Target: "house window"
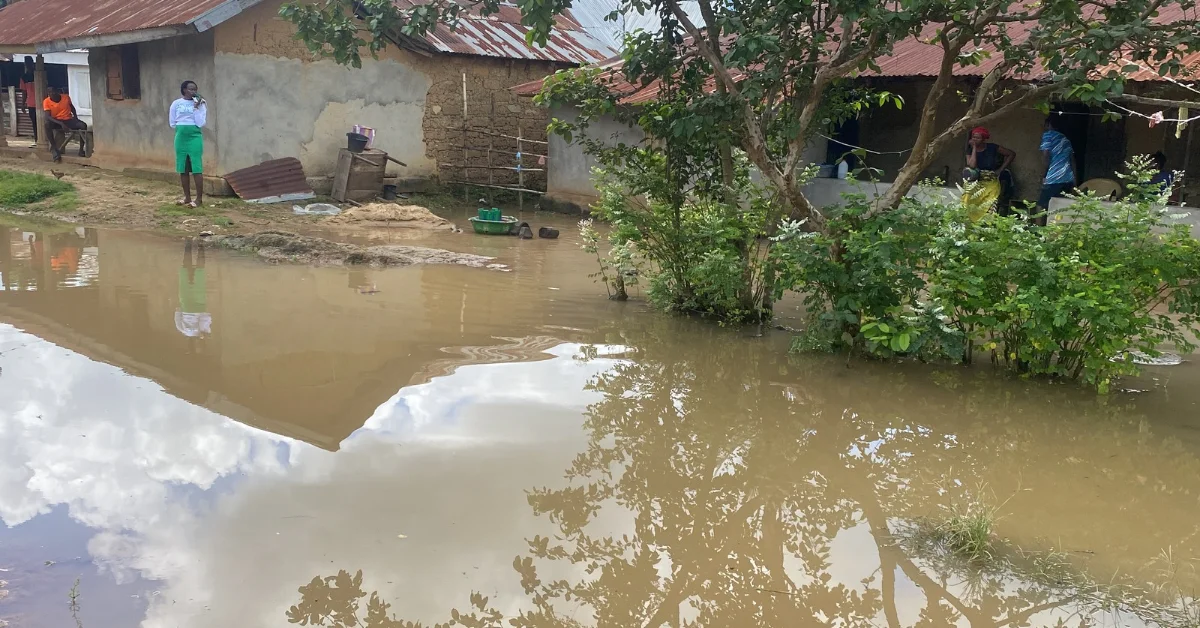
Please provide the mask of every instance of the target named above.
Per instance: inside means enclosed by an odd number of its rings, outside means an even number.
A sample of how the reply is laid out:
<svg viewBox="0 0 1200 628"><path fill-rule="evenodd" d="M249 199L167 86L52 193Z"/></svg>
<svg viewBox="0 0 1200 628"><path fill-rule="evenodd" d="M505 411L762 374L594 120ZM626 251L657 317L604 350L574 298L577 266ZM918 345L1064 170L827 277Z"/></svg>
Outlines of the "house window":
<svg viewBox="0 0 1200 628"><path fill-rule="evenodd" d="M114 100L135 100L140 98L140 68L137 44L109 47L107 51L107 98Z"/></svg>

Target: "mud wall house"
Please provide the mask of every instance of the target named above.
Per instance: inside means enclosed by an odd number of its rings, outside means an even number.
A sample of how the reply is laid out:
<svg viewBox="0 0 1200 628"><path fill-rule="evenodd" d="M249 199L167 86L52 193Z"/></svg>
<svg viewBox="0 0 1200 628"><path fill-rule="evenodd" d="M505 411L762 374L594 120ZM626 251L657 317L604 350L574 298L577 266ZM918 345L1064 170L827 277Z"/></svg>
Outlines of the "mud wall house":
<svg viewBox="0 0 1200 628"><path fill-rule="evenodd" d="M397 175L416 178L436 176L442 163L463 164L463 127L486 128L496 133L544 139L548 115L505 89L570 66L598 61L613 52L566 15L544 48L527 46L517 9L505 4L497 16L465 18L455 32L443 27L420 39L399 36L377 59L366 58L360 70L317 59L294 36L294 27L277 16L283 0L43 0L22 0L0 11L0 51L31 46L44 53L83 46L89 47L96 162L103 167L174 172L173 132L166 123L166 113L183 80L195 80L211 105L206 136L206 172L221 175L278 157L298 157L310 177L331 177L347 131L356 123L376 129L376 145L409 166ZM485 135L466 136L474 148L486 148ZM480 150L467 156L479 162Z"/></svg>

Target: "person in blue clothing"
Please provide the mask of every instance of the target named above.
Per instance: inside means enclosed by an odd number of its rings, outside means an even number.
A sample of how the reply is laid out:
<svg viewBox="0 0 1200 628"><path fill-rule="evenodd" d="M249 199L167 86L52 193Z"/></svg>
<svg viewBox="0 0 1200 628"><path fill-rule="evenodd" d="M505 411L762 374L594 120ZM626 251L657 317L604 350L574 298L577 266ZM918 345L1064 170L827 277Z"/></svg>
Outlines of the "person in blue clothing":
<svg viewBox="0 0 1200 628"><path fill-rule="evenodd" d="M1060 196L1066 191L1074 188L1077 182L1074 151L1069 139L1059 131L1053 117L1048 117L1045 122L1044 131L1040 144L1045 172L1043 183L1037 204L1038 214L1035 218L1037 224L1045 226L1049 205L1052 198Z"/></svg>
<svg viewBox="0 0 1200 628"><path fill-rule="evenodd" d="M1157 151L1151 158L1151 163L1157 171L1151 180L1151 183L1160 186L1161 189L1169 195L1173 191L1174 183L1174 173L1166 168L1167 164L1167 156L1161 151Z"/></svg>

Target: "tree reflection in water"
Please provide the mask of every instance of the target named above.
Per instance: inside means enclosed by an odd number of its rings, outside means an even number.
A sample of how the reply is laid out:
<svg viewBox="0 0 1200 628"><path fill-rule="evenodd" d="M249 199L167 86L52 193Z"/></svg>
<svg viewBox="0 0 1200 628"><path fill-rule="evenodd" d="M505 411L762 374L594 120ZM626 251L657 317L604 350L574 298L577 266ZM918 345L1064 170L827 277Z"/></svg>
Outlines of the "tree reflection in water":
<svg viewBox="0 0 1200 628"><path fill-rule="evenodd" d="M1000 495L1021 492L1022 475L1034 485L1035 502L1021 494L1010 506L1043 527L1048 538L1068 536L1098 544L1121 538L1121 530L1150 530L1200 472L1195 457L1172 440L1149 437L1145 423L1127 409L1080 394L1035 383L997 381L995 375L959 371L902 373L822 360L793 360L745 340L700 331L685 346L648 335L614 342L636 348L619 366L598 376L591 386L604 398L587 410L588 447L566 471L567 487L533 489L529 504L558 527L554 539L537 536L513 563L527 597L516 616L504 616L475 592L468 610L452 610L446 625L535 627L726 626L999 626L1173 623L1178 611L1143 595L1120 600L1075 578L1052 577L1035 561L1016 561L979 568L929 557L894 538L897 532L949 502L977 498L981 484ZM287 615L294 624L385 628L420 625L392 619L388 605L373 593L359 622L362 575L343 572L300 588L301 600ZM1114 507L1106 520L1081 524L1074 510L1097 499L1057 484L1066 468L1076 477L1106 477ZM869 565L861 582L843 582L835 573L840 562ZM1154 533L1171 542L1185 537L1194 556L1194 537L1167 524ZM625 527L602 513L630 513ZM1041 455L1055 441L1063 445L1059 456ZM1138 466L1138 474L1122 474L1122 462Z"/></svg>

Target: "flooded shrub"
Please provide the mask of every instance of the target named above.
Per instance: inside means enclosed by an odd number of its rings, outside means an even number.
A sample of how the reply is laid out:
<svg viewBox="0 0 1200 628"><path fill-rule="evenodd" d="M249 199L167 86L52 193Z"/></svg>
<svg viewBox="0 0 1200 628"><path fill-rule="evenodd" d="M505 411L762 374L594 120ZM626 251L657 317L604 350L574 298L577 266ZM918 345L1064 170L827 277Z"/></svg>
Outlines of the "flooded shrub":
<svg viewBox="0 0 1200 628"><path fill-rule="evenodd" d="M840 229L831 237L800 234L793 228L781 234L779 250L785 287L801 290L814 314L810 336L823 336L827 346L852 346L879 357L906 355L969 362L981 351L999 364L1019 373L1079 379L1104 390L1115 376L1135 373L1134 352L1158 357L1163 347L1189 353L1200 318L1200 247L1187 226L1173 222L1163 211L1163 190L1150 184L1150 173L1142 161L1130 165L1127 198L1109 205L1090 197L1078 198L1046 227L1031 226L1022 219L989 214L973 222L961 206L907 200L900 210L856 221L862 214L855 199L832 218Z"/></svg>
<svg viewBox="0 0 1200 628"><path fill-rule="evenodd" d="M723 323L736 324L761 321L770 317L768 268L766 250L758 240L765 231L770 208L745 185L736 196L751 199L742 207L701 195L672 201L670 193L659 194L651 181L655 171L667 168L664 158L649 150L638 159L650 174L641 176L625 169L618 175L600 169L595 175L602 197L592 208L593 216L609 224L607 256L598 254L600 276L615 298L623 298L633 278L644 277L649 300L662 310L709 316ZM598 238L589 222L583 230L584 249L596 253Z"/></svg>
<svg viewBox="0 0 1200 628"><path fill-rule="evenodd" d="M895 210L868 218L871 205L864 195L846 195L845 206L830 209L825 232L807 232L802 223L786 223L776 237L773 258L778 269L777 296L788 290L799 290L812 320L797 345L802 348L827 350L863 343L870 352L889 356L898 353L919 353L928 339L917 306L925 284L921 267L923 251L929 244L943 210L906 200Z"/></svg>
<svg viewBox="0 0 1200 628"><path fill-rule="evenodd" d="M6 206L10 207L28 205L67 192L74 191L74 185L38 174L0 170L0 206Z"/></svg>

